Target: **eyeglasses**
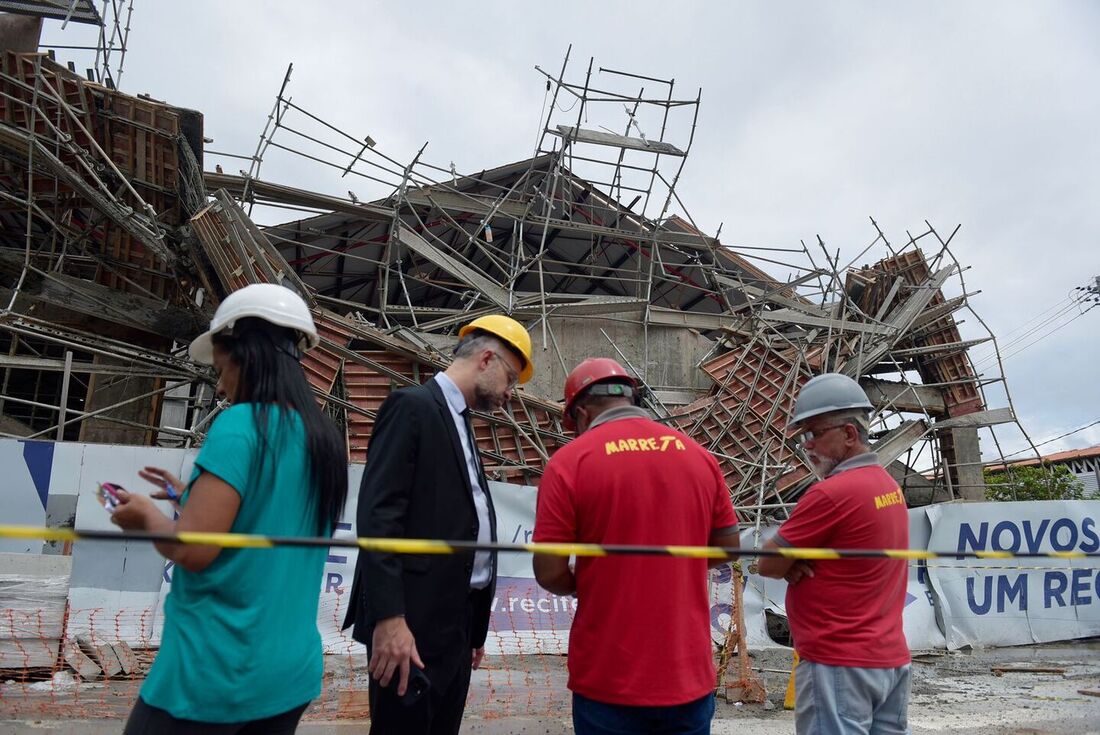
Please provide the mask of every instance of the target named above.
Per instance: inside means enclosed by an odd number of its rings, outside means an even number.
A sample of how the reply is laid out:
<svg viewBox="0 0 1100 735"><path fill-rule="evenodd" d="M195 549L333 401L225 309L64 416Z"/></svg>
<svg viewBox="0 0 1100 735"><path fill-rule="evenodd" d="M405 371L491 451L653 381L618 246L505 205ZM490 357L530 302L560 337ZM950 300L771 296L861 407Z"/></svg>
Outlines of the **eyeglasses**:
<svg viewBox="0 0 1100 735"><path fill-rule="evenodd" d="M804 446L814 440L819 438L828 432L835 429L841 428L850 425L846 423L829 426L815 431L811 430L806 430L796 435L795 440L800 446Z"/></svg>
<svg viewBox="0 0 1100 735"><path fill-rule="evenodd" d="M497 352L493 350L492 355L497 358L505 369L509 381L507 386L509 390L514 389L518 384L520 375L509 363L504 357Z"/></svg>

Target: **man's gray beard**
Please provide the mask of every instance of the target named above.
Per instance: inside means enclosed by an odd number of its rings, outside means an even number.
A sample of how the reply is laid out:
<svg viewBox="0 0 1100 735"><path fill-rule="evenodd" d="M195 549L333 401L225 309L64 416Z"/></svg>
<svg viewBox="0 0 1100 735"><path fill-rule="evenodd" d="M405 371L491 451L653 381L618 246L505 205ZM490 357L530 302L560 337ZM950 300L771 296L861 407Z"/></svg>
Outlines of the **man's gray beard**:
<svg viewBox="0 0 1100 735"><path fill-rule="evenodd" d="M487 413L491 413L501 407L501 403L498 396L478 385L474 386L474 404L471 408L476 411Z"/></svg>
<svg viewBox="0 0 1100 735"><path fill-rule="evenodd" d="M811 459L812 466L819 479L825 479L836 467L841 462L838 460L814 455Z"/></svg>

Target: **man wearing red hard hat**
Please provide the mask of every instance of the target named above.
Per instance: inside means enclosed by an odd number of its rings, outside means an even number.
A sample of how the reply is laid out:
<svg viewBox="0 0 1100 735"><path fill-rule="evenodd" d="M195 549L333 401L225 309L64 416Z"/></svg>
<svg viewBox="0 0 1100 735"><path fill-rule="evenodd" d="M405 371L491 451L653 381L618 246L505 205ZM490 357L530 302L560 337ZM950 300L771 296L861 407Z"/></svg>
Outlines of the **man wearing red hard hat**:
<svg viewBox="0 0 1100 735"><path fill-rule="evenodd" d="M711 644L706 560L634 555L578 558L575 573L565 557L535 554L534 571L540 585L555 595L577 595L578 605L570 635L568 662L575 731L581 735L612 732L709 733L714 709L715 671ZM685 434L652 420L639 405L638 382L618 362L605 358L590 358L580 363L566 378L564 424L580 436L551 457L539 487L534 542L651 545L738 546L737 521L725 483L715 458Z"/></svg>

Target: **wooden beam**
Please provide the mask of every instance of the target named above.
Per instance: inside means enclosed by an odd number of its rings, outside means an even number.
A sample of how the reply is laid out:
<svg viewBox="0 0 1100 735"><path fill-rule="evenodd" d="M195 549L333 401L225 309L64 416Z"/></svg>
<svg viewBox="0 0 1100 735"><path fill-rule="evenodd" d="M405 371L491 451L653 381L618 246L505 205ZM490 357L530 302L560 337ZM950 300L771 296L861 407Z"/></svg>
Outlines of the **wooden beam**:
<svg viewBox="0 0 1100 735"><path fill-rule="evenodd" d="M887 466L903 454L926 434L929 425L922 419L917 420L905 421L873 445L871 449L878 457L881 465Z"/></svg>
<svg viewBox="0 0 1100 735"><path fill-rule="evenodd" d="M550 316L569 316L615 314L630 314L639 319L643 316L648 302L644 299L637 299L628 297L608 296L590 296L582 300L560 303L553 302L548 299L546 308ZM539 304L532 304L515 308L512 312L522 314L538 314L543 307Z"/></svg>
<svg viewBox="0 0 1100 735"><path fill-rule="evenodd" d="M951 314L966 304L968 296L976 294L969 294L952 298L946 300L942 303L931 307L922 312L914 322L912 327L915 331L941 318Z"/></svg>
<svg viewBox="0 0 1100 735"><path fill-rule="evenodd" d="M920 347L891 350L890 355L897 357L903 357L923 355L934 355L938 357L943 355L963 352L972 347L991 341L991 337L941 344L928 344Z"/></svg>
<svg viewBox="0 0 1100 735"><path fill-rule="evenodd" d="M128 293L83 279L68 275L31 270L23 283L19 293L21 297L73 311L87 316L166 337L175 338L197 335L203 331L207 322L204 316L171 306L163 301ZM0 271L10 272L12 268L22 268L23 255L0 253ZM0 299L10 300L12 289L0 288Z"/></svg>
<svg viewBox="0 0 1100 735"><path fill-rule="evenodd" d="M357 204L347 200L280 184L252 179L249 189L261 202L266 201L356 215L366 220L380 222L391 222L396 213L393 209L372 204ZM236 196L242 195L245 189L246 177L212 172L204 172L203 176L206 187L211 190L224 189Z"/></svg>
<svg viewBox="0 0 1100 735"><path fill-rule="evenodd" d="M772 311L761 311L756 315L760 320L768 323L779 324L795 324L803 326L830 328L838 332L851 332L892 336L897 333L897 329L893 327L858 321L836 319L809 315L793 309L780 309Z"/></svg>
<svg viewBox="0 0 1100 735"><path fill-rule="evenodd" d="M663 326L686 327L706 331L731 326L738 317L728 314L716 314L685 312L677 310L651 306L648 321L650 325Z"/></svg>
<svg viewBox="0 0 1100 735"><path fill-rule="evenodd" d="M163 370L151 370L131 367L126 365L117 364L113 365L105 362L73 362L70 369L72 373L85 373L105 375L116 375L134 377L163 377L174 375L181 380L191 380L195 376ZM61 359L42 358L19 355L0 355L0 368L21 369L54 372L63 372L65 368L65 361Z"/></svg>
<svg viewBox="0 0 1100 735"><path fill-rule="evenodd" d="M887 407L900 411L922 413L927 412L934 415L946 413L946 408L942 393L936 388L864 377L858 380L875 408L880 409Z"/></svg>
<svg viewBox="0 0 1100 735"><path fill-rule="evenodd" d="M681 150L669 143L625 136L607 132L573 127L559 124L555 129L548 129L547 132L560 137L566 142L574 142L608 146L680 157L687 155Z"/></svg>
<svg viewBox="0 0 1100 735"><path fill-rule="evenodd" d="M980 427L1012 422L1016 420L1015 416L1010 408L1005 407L972 413L935 422L932 427L934 431L940 431L964 427Z"/></svg>
<svg viewBox="0 0 1100 735"><path fill-rule="evenodd" d="M444 252L404 225L399 223L396 231L398 240L411 250L469 286L477 290L503 309L510 308L508 291L488 277L478 272L472 267L460 261L458 257Z"/></svg>

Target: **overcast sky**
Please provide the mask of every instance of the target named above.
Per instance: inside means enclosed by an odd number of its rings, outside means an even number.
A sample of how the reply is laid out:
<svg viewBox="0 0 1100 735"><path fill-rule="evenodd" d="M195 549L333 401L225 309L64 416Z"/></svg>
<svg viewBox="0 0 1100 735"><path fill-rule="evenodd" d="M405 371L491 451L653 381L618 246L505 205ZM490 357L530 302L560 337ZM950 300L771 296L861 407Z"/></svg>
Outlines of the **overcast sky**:
<svg viewBox="0 0 1100 735"><path fill-rule="evenodd" d="M289 63L295 64L288 92L295 102L358 137L370 134L387 154L406 162L427 141L426 160L470 172L526 158L533 150L544 104L545 80L533 66L558 71L568 45L574 45L570 77L581 78L591 56L602 66L676 81L678 98L703 93L698 130L678 191L697 224L712 235L720 224L726 245L796 247L819 236L847 262L874 238L872 215L896 245L931 222L944 235L961 224L952 249L965 266L973 307L1003 343L1019 336L1100 270L1100 4L1086 0L1051 2L616 2L497 2L323 3L136 0L121 88L203 111L211 149L251 155ZM1045 332L1070 318L1070 313L1015 345L1036 344L1006 359L1006 373L1020 419L1037 443L1099 419L1100 307L1047 337ZM323 167L279 150L266 156L261 178L366 198L379 192L367 183L340 180ZM1100 424L1044 446L1043 452L1100 444ZM44 42L72 44L82 30L48 21ZM975 318L959 313L966 339L984 335ZM1007 452L1024 446L1017 430L1000 431ZM240 161L221 160L227 173L242 167ZM1006 405L1002 394L992 393L991 405ZM984 434L982 451L989 457L993 445Z"/></svg>

